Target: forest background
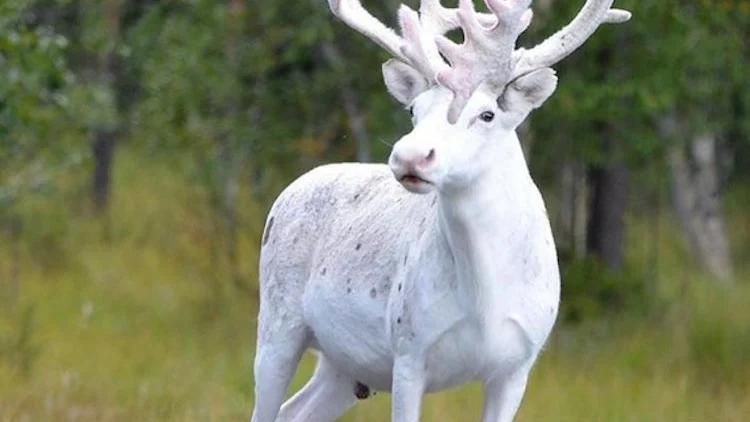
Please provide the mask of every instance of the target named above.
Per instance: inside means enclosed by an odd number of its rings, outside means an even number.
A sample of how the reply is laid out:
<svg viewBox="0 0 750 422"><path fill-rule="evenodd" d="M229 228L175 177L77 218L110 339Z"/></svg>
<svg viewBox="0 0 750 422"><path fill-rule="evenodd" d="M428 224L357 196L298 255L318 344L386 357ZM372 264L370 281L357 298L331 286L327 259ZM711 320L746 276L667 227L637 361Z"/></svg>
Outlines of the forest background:
<svg viewBox="0 0 750 422"><path fill-rule="evenodd" d="M252 406L252 364L257 306L257 262L260 233L270 203L285 185L312 166L335 161L385 161L392 142L409 129L409 116L386 93L379 70L387 54L331 16L325 1L269 2L233 0L0 0L0 421L173 421L247 420ZM744 421L750 413L750 137L750 2L721 0L618 0L615 5L635 13L629 24L602 27L587 44L556 67L561 80L555 95L519 129L532 172L546 198L558 245L563 276L563 301L559 324L533 375L518 421ZM476 385L432 396L424 403L426 421L478 420L482 400ZM536 0L536 19L520 44L528 47L557 30L574 16L584 0ZM381 395L360 404L344 418L348 421L386 420L390 398ZM393 25L397 0L367 0L364 5ZM309 377L313 362L308 355L294 381L295 390Z"/></svg>

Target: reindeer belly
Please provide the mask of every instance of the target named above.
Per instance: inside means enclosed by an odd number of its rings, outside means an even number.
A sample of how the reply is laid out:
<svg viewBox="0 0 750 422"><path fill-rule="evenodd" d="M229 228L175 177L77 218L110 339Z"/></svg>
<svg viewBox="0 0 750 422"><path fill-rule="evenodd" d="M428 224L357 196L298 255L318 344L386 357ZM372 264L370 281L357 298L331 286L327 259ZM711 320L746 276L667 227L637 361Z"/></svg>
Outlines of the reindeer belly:
<svg viewBox="0 0 750 422"><path fill-rule="evenodd" d="M441 336L439 340L428 349L426 364L426 372L427 378L425 387L427 392L436 392L460 386L478 378L484 366L485 358L482 352L482 341L477 325L465 321Z"/></svg>
<svg viewBox="0 0 750 422"><path fill-rule="evenodd" d="M375 390L390 391L393 361L390 344L386 329L386 315L387 293L374 288L366 289L361 286L343 284L339 285L314 279L309 282L303 299L306 323L311 328L314 337L312 347L318 350L338 369L343 373Z"/></svg>

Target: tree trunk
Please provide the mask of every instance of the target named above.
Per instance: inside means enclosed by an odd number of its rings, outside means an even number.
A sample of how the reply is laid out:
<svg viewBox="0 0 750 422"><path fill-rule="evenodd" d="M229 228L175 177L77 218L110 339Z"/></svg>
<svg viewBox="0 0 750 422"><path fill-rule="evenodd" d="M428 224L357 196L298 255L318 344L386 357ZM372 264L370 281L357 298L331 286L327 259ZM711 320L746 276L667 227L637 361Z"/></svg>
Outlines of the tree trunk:
<svg viewBox="0 0 750 422"><path fill-rule="evenodd" d="M258 157L259 153L257 148L251 148L254 146L260 144L261 136L258 132L251 132L248 142L250 143L250 150L255 152L255 156L250 157L251 164L250 187L252 195L258 202L263 203L268 200L266 198L267 180L267 170L261 163L263 157ZM257 101L249 106L249 118L251 123L254 128L259 128L262 124L262 113ZM256 93L255 97L259 97L264 85L264 81L259 78L252 84L252 92Z"/></svg>
<svg viewBox="0 0 750 422"><path fill-rule="evenodd" d="M349 130L356 143L356 157L359 162L370 162L372 158L370 145L370 141L365 122L364 116L359 106L351 86L347 83L342 83L341 88L344 109L347 115ZM322 56L332 68L339 72L343 71L345 64L341 54L332 42L326 42L321 47Z"/></svg>
<svg viewBox="0 0 750 422"><path fill-rule="evenodd" d="M590 182L589 220L587 225L586 244L587 251L598 258L602 264L609 268L619 269L623 267L625 259L625 217L628 205L628 168L623 160L621 148L618 140L614 138L613 129L609 123L603 122L595 122L598 134L602 140L602 151L607 159L606 164L601 165L590 168L587 176ZM618 52L625 48L624 40L618 39L616 45L605 47L596 52L595 58L601 69L612 70L616 75L622 73L623 69L615 66L613 59ZM621 79L626 76L620 75Z"/></svg>
<svg viewBox="0 0 750 422"><path fill-rule="evenodd" d="M577 256L585 254L586 248L586 225L587 183L584 165L579 160L567 159L562 164L560 171L561 194L558 226L560 231L560 243Z"/></svg>
<svg viewBox="0 0 750 422"><path fill-rule="evenodd" d="M239 269L239 263L237 249L238 238L237 233L238 229L237 206L239 187L236 179L238 166L238 161L233 155L234 151L227 137L232 135L228 135L218 140L218 178L214 187L215 197L212 202L218 215L218 223L223 234L220 238L224 244L222 249L225 254L226 262L233 282L239 286L242 278ZM221 261L215 261L218 265Z"/></svg>
<svg viewBox="0 0 750 422"><path fill-rule="evenodd" d="M99 213L105 212L109 203L111 187L111 178L112 164L116 142L115 132L110 130L98 129L94 133L92 145L92 152L94 160L94 169L91 182L92 190L92 196L95 210Z"/></svg>
<svg viewBox="0 0 750 422"><path fill-rule="evenodd" d="M219 157L221 165L223 200L223 218L226 237L225 250L231 277L235 287L246 288L239 267L238 250L238 232L237 202L239 191L239 187L236 179L239 166L239 161L236 156L234 134L228 133L223 136ZM241 41L242 18L245 10L245 2L241 0L229 0L231 32L227 42L227 57L234 75L238 75L239 67L238 46ZM232 119L239 111L239 102L236 97L228 99L227 110L229 115Z"/></svg>
<svg viewBox="0 0 750 422"><path fill-rule="evenodd" d="M360 162L372 162L372 157L369 138L364 117L357 103L356 98L350 86L347 85L343 87L343 94L342 92L344 106L348 119L348 123L349 129L355 139L356 145L356 159Z"/></svg>
<svg viewBox="0 0 750 422"><path fill-rule="evenodd" d="M683 230L694 253L703 267L720 281L728 284L733 282L733 274L728 244L718 191L719 185L716 161L716 141L712 133L694 138L688 148L690 154L688 158L684 149L678 145L669 151L669 163L672 170L674 203Z"/></svg>
<svg viewBox="0 0 750 422"><path fill-rule="evenodd" d="M598 257L603 264L610 268L619 269L624 265L625 237L625 217L628 200L628 169L622 161L615 161L607 166L590 170L589 177L591 184L591 195L586 245L588 252Z"/></svg>
<svg viewBox="0 0 750 422"><path fill-rule="evenodd" d="M110 202L112 179L112 168L117 141L118 127L102 127L93 129L92 150L94 161L94 171L91 184L93 202L95 211L99 214L106 213ZM108 48L99 55L99 76L102 83L115 97L119 94L116 86L121 70L119 57L115 48ZM121 32L121 23L123 8L125 0L107 0L103 7L103 16L110 39L115 40L115 46L119 43Z"/></svg>

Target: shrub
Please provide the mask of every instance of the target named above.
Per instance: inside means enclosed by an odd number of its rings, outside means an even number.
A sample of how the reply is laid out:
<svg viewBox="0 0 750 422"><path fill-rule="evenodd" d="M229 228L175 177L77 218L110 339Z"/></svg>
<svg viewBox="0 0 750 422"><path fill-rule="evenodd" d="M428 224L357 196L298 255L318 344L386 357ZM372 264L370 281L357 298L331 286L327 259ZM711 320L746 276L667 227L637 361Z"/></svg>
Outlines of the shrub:
<svg viewBox="0 0 750 422"><path fill-rule="evenodd" d="M650 288L651 280L642 271L632 267L627 267L620 270L613 270L605 267L594 257L590 256L566 260L562 259L562 289L561 320L573 323L619 313L625 312L643 315L654 309L654 304L658 300L655 296L655 289Z"/></svg>

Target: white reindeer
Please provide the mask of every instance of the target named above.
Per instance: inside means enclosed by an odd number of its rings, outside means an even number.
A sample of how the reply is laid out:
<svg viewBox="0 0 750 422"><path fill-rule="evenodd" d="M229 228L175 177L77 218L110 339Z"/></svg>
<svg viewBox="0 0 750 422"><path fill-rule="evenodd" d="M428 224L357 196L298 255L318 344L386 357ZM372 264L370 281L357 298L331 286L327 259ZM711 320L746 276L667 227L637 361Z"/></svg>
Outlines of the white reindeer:
<svg viewBox="0 0 750 422"><path fill-rule="evenodd" d="M625 22L631 13L610 8L614 0L589 0L571 23L539 45L529 50L515 48L516 40L531 22L530 0L486 0L490 13L477 13L471 0L460 0L456 9L442 7L438 0L421 0L419 13L402 4L399 13L401 37L368 13L357 0L328 0L332 10L342 21L379 44L395 57L382 66L388 92L412 111L414 128L394 145L387 165L348 163L319 166L299 178L283 191L270 210L262 240L260 267L260 306L255 371L255 405L252 422L295 421L321 422L334 420L372 391L391 391L393 422L418 422L423 395L478 380L484 387L483 422L511 422L519 407L531 369L553 327L558 311L560 284L556 251L544 202L529 173L515 129L555 91L557 79L551 67L585 42L601 24ZM288 386L304 350L317 350L318 366L308 383L282 406ZM455 28L463 30L465 42L458 46L442 35Z"/></svg>

